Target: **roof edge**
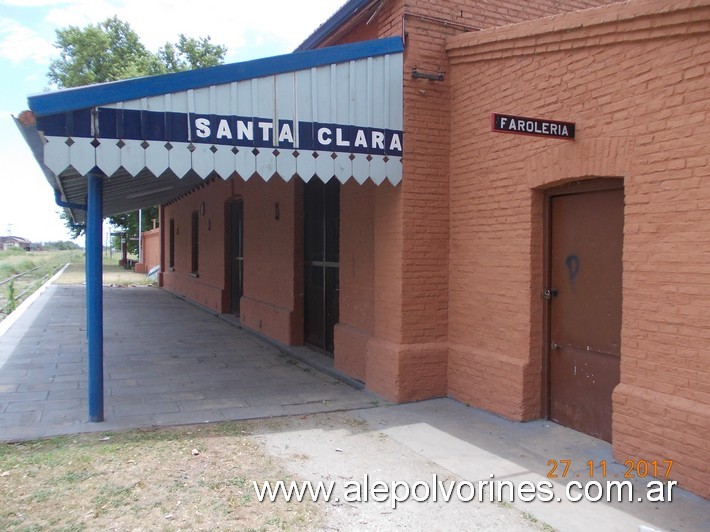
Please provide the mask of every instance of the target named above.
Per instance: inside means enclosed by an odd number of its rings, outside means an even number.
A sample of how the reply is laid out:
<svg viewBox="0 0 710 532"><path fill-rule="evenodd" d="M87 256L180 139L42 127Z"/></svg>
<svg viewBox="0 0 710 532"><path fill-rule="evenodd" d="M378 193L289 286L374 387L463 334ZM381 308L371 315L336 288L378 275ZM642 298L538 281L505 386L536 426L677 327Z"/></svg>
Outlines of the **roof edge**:
<svg viewBox="0 0 710 532"><path fill-rule="evenodd" d="M297 47L295 51L299 51L312 50L320 45L346 22L350 18L365 8L376 0L348 0L344 5L322 24L308 37Z"/></svg>
<svg viewBox="0 0 710 532"><path fill-rule="evenodd" d="M402 52L404 48L400 36L310 50L298 51L293 53L195 70L131 79L67 89L28 96L28 107L38 116L43 116L84 109L115 102L131 100L209 86L228 83L311 68L327 64L337 63L388 54Z"/></svg>

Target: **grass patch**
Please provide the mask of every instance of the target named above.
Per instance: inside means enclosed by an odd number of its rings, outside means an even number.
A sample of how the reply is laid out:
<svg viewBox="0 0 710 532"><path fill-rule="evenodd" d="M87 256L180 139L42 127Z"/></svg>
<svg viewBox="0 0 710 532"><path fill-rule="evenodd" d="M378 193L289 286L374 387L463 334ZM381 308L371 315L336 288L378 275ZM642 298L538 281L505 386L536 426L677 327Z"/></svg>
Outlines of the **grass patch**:
<svg viewBox="0 0 710 532"><path fill-rule="evenodd" d="M26 252L16 247L0 252L0 281L9 281L0 286L0 320L15 309L21 302L32 294L44 282L61 267L69 262L83 259L83 251L68 250L58 251L44 251ZM11 279L19 274L23 274L18 277Z"/></svg>
<svg viewBox="0 0 710 532"><path fill-rule="evenodd" d="M117 264L117 258L110 260L104 256L103 267L103 286L110 286L124 287L131 286L151 286L156 284L155 281L149 279L145 274L135 273L134 271L125 269ZM84 257L71 263L56 282L57 284L80 285L85 284L85 268Z"/></svg>
<svg viewBox="0 0 710 532"><path fill-rule="evenodd" d="M12 246L7 249L0 251L0 260L10 257L22 256L28 254L28 252L21 248L16 246Z"/></svg>
<svg viewBox="0 0 710 532"><path fill-rule="evenodd" d="M322 511L316 503L259 502L253 492L253 483L288 478L288 474L250 434L249 423L226 422L217 424L148 430L135 430L106 434L87 434L0 445L0 530L24 530L171 529L272 530L316 528L321 524Z"/></svg>

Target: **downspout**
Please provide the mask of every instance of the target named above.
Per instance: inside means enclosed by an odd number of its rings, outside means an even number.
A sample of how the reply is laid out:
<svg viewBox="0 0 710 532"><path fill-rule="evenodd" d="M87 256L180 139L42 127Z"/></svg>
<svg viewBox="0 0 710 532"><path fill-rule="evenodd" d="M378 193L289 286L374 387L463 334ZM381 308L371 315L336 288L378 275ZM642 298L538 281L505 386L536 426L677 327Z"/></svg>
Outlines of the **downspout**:
<svg viewBox="0 0 710 532"><path fill-rule="evenodd" d="M54 190L55 196L55 202L58 206L69 209L87 211L87 205L68 202L61 200L61 194L60 190L56 189ZM77 224L70 220L71 229L85 229L87 224Z"/></svg>

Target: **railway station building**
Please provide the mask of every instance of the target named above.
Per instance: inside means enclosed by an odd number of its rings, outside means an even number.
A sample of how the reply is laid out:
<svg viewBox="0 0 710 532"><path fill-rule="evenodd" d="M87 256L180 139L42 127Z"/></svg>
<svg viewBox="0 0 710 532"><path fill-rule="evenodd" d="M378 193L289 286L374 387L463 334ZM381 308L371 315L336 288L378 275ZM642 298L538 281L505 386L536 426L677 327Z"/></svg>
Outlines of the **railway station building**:
<svg viewBox="0 0 710 532"><path fill-rule="evenodd" d="M403 402L446 396L519 422L545 418L610 442L617 460L673 461L672 477L683 487L710 498L710 39L710 0L554 1L350 0L291 54L201 70L47 93L29 97L30 111L17 120L61 202L76 221L92 223L92 193L101 217L160 204L160 286L215 312L238 315L241 325L286 346L306 345L332 356L335 368L388 401Z"/></svg>

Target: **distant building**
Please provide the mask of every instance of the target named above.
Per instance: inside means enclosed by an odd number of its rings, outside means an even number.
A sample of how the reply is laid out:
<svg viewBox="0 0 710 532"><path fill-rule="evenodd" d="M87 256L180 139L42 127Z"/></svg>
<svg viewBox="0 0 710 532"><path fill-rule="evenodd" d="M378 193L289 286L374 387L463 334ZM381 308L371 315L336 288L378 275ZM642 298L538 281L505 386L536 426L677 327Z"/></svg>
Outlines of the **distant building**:
<svg viewBox="0 0 710 532"><path fill-rule="evenodd" d="M0 251L8 249L14 247L20 247L26 251L30 251L32 247L32 242L29 240L21 237L13 236L0 236Z"/></svg>

